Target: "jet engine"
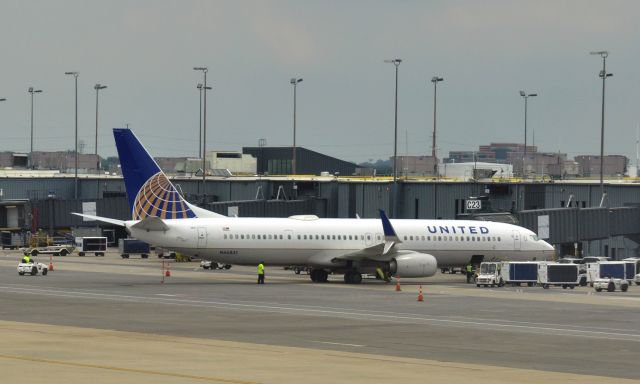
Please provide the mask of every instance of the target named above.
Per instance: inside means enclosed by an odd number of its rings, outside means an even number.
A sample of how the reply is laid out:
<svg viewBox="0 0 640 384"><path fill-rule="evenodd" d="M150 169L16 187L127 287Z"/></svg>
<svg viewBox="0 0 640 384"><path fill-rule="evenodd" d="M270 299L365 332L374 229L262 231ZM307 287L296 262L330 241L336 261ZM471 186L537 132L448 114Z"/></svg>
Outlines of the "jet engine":
<svg viewBox="0 0 640 384"><path fill-rule="evenodd" d="M437 261L433 255L415 252L402 252L402 253L393 258L389 263L390 272L392 276L409 277L426 277L433 276L437 270Z"/></svg>

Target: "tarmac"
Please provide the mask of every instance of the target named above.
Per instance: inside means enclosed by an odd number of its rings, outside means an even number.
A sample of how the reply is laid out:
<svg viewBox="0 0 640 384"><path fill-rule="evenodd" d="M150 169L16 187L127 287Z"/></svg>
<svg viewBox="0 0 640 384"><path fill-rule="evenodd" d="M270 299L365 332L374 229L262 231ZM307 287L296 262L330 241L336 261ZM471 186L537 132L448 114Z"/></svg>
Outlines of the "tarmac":
<svg viewBox="0 0 640 384"><path fill-rule="evenodd" d="M6 383L58 382L185 383L211 382L220 383L310 383L343 382L534 383L547 382L614 383L639 382L640 374L640 287L632 286L628 292L598 293L587 287L573 289L530 287L481 288L465 284L463 276L439 274L425 279L401 279L402 292L395 292L394 285L366 278L361 285L344 285L341 276L331 276L328 284L313 284L308 276L268 266L265 286L255 284L255 267L234 267L229 270L202 270L197 263L171 263L171 277L163 277L159 259L121 259L113 252L104 257L53 257L54 270L46 276L18 276L15 268L20 254L12 250L0 253L0 370ZM418 286L422 285L425 302L417 302ZM49 264L49 257L39 256L40 261Z"/></svg>

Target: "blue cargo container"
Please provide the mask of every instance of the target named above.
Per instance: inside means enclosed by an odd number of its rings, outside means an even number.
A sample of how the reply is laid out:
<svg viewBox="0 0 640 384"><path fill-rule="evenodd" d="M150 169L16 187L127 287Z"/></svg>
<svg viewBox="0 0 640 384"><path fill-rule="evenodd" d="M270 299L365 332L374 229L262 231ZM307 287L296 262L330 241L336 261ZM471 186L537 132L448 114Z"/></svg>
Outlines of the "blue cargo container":
<svg viewBox="0 0 640 384"><path fill-rule="evenodd" d="M610 278L625 279L625 267L623 263L600 263L600 271L599 278L607 278L612 277Z"/></svg>
<svg viewBox="0 0 640 384"><path fill-rule="evenodd" d="M136 239L119 239L119 251L122 258L128 258L132 254L140 254L142 258L147 258L150 252L150 248L149 244L143 241Z"/></svg>
<svg viewBox="0 0 640 384"><path fill-rule="evenodd" d="M626 262L624 263L625 267L625 279L629 280L630 281L634 281L636 273L636 263L634 262Z"/></svg>
<svg viewBox="0 0 640 384"><path fill-rule="evenodd" d="M511 262L513 263L509 263L509 282L537 282L538 263L515 263Z"/></svg>

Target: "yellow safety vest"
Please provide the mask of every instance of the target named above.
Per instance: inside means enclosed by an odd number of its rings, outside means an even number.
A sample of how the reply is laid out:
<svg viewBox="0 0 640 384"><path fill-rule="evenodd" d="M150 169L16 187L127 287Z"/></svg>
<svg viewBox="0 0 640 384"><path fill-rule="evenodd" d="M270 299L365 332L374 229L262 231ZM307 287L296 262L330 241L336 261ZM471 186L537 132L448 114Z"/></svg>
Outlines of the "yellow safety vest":
<svg viewBox="0 0 640 384"><path fill-rule="evenodd" d="M263 264L259 264L258 267L258 273L259 275L263 275L264 273L264 266Z"/></svg>
<svg viewBox="0 0 640 384"><path fill-rule="evenodd" d="M23 259L25 263L29 263L30 261L30 256L26 255Z"/></svg>
<svg viewBox="0 0 640 384"><path fill-rule="evenodd" d="M467 272L472 272L472 265L468 264L466 268Z"/></svg>

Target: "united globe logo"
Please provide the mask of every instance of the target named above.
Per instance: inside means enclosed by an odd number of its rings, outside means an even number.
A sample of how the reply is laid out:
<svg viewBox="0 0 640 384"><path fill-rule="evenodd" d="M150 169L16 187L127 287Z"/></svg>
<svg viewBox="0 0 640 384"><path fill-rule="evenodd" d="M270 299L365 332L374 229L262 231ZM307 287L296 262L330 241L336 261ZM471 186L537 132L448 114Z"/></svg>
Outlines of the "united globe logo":
<svg viewBox="0 0 640 384"><path fill-rule="evenodd" d="M132 215L134 220L141 220L147 217L158 217L162 219L178 219L195 217L194 213L188 206L164 174L160 172L148 179L139 191L134 203L133 213Z"/></svg>

